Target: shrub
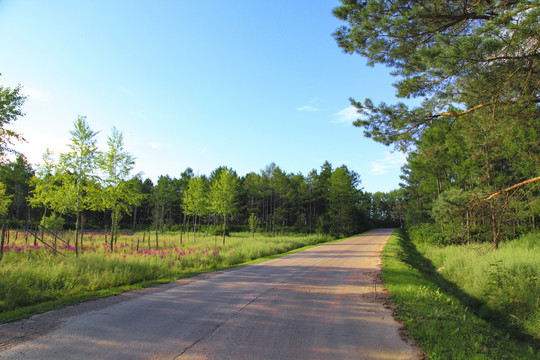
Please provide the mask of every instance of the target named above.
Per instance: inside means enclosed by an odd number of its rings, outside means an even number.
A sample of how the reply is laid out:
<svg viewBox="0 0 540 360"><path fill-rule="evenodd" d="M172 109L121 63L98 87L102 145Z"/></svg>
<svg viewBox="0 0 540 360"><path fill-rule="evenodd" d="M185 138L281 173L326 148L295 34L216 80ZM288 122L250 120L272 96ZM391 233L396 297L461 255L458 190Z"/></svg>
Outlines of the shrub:
<svg viewBox="0 0 540 360"><path fill-rule="evenodd" d="M413 242L421 244L442 245L447 244L447 240L440 227L440 225L431 223L423 223L421 224L416 224L408 227L407 230L408 235Z"/></svg>

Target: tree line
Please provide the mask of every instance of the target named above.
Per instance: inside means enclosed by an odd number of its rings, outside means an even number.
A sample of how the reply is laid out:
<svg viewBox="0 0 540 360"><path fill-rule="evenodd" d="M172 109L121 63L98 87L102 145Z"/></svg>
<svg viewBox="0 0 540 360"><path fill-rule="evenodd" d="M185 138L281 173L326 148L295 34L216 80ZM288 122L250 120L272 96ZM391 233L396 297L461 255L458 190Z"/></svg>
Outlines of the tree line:
<svg viewBox="0 0 540 360"><path fill-rule="evenodd" d="M191 232L193 239L200 230L225 237L230 230L258 231L273 235L291 232L311 233L320 232L340 236L354 234L375 226L401 226L403 215L394 212L396 198L382 193L371 194L360 190L360 175L343 165L336 168L326 161L318 171L314 169L306 175L287 173L273 162L258 173L252 172L240 177L233 169L223 166L217 168L208 175L196 174L192 168L187 168L177 177L162 175L154 182L150 179L143 179L141 174L132 174L136 159L125 149L122 133L113 127L107 139L107 149L99 152L96 143L99 132L92 130L85 116L79 116L74 122L67 151L56 156L47 149L35 170L27 161L25 157L10 146L12 140L5 138L0 167L0 210L3 217L3 234L7 226L23 226L38 233L50 232L55 233L61 229L75 229L75 251L78 252L85 229L102 230L109 234L111 248L120 228L129 231L154 231L157 235L167 231ZM23 115L21 108L26 98L20 92L20 87L13 89L1 86L2 98L2 120L7 124ZM9 160L9 153L16 154L15 160ZM21 138L19 134L9 133L12 138Z"/></svg>

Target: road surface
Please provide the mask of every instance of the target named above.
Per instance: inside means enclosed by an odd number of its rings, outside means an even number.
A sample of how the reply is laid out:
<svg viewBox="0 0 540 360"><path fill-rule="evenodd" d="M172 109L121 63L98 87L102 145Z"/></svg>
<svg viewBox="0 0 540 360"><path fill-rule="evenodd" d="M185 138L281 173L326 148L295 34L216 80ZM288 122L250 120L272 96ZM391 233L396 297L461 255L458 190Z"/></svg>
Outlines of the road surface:
<svg viewBox="0 0 540 360"><path fill-rule="evenodd" d="M385 294L380 283L380 253L392 230L380 229L364 235L257 264L182 280L160 287L88 303L35 316L30 319L2 325L0 331L0 359L248 359L419 359L416 349L402 340L399 333L399 324L392 319L391 311L383 305Z"/></svg>

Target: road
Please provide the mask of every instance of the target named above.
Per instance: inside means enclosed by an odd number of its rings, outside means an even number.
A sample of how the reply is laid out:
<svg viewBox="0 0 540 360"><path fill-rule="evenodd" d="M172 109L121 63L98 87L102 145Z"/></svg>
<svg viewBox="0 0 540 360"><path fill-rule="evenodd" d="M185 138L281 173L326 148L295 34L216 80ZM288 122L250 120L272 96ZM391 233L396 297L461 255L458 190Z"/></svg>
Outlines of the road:
<svg viewBox="0 0 540 360"><path fill-rule="evenodd" d="M321 246L273 260L229 270L200 276L144 291L85 304L55 311L0 326L0 359L273 359L419 359L416 349L402 340L399 333L399 324L392 319L391 311L384 306L385 294L380 283L380 253L392 230L380 229L364 235L338 242Z"/></svg>

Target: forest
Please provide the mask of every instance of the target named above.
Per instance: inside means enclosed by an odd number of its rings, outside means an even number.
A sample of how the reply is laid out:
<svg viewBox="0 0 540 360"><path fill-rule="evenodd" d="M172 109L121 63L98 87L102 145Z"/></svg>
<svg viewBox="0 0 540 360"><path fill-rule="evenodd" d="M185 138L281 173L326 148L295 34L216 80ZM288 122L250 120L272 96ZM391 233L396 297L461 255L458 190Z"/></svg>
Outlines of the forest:
<svg viewBox="0 0 540 360"><path fill-rule="evenodd" d="M3 127L0 158L0 213L2 220L0 240L0 323L69 304L123 292L157 282L164 282L204 272L222 269L356 234L375 227L393 227L402 225L402 216L398 190L390 194L362 192L360 175L344 166L335 168L328 162L306 175L287 173L273 162L258 173L253 172L240 176L232 169L222 165L207 175L197 174L189 167L176 176L160 175L156 182L133 173L135 158L125 149L123 133L114 127L107 137L106 149L97 149L99 131L93 130L84 115L74 120L66 153L55 154L46 148L40 163L33 167L13 144L23 136ZM23 106L26 99L19 88L0 87L2 97L1 108L3 125L8 125L23 115Z"/></svg>
<svg viewBox="0 0 540 360"><path fill-rule="evenodd" d="M47 148L40 163L34 169L16 149L6 148L0 170L4 232L8 228L30 231L42 239L44 234L70 229L76 232L74 246L77 253L79 245L79 232L83 235L85 230L108 232L115 240L120 229L125 232L147 231L162 234L166 231L180 231L184 234L189 232L218 233L225 239L230 230L259 232L271 235L294 233L323 233L338 236L355 234L370 228L382 226L392 227L401 225L403 215L395 210L400 210L399 191L390 194L362 192L360 175L344 166L334 168L326 161L318 172L315 168L307 175L287 173L273 162L258 173L252 172L240 177L233 169L222 166L207 175L195 174L191 168L185 169L178 177L160 176L155 184L150 180L131 174L136 159L124 149L122 132L113 127L107 141L107 151L98 151L96 144L98 132L92 130L85 116L79 116L74 123L68 152L55 156ZM14 120L25 99L19 89L2 88L2 92L11 94L18 104L12 111ZM8 161L10 152L16 154L15 161Z"/></svg>

